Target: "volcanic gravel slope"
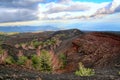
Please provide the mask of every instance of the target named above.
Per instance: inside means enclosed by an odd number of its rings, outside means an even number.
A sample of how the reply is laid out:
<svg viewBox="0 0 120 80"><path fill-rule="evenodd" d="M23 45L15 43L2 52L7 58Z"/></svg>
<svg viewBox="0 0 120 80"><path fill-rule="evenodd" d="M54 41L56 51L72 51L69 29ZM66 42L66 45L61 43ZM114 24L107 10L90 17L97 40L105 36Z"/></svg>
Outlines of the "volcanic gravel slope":
<svg viewBox="0 0 120 80"><path fill-rule="evenodd" d="M118 73L120 70L120 35L116 35L112 33L94 32L92 32L84 33L76 29L72 29L70 30L64 30L53 32L35 33L25 33L9 36L9 39L3 42L5 43L1 45L3 48L8 51L9 54L7 55L10 55L16 58L19 51L20 50L22 50L24 55L27 56L29 56L36 52L36 50L35 49L31 49L17 48L15 46L16 43L20 43L32 41L34 38L38 40L39 41L44 41L53 37L56 38L56 36L64 35L59 38L59 42L60 41L62 42L54 49L55 55L60 55L58 54L63 53L66 55L67 59L67 64L64 69L56 71L57 74L49 74L41 73L32 69L29 69L24 66L10 65L0 64L0 80L43 80L120 80ZM74 73L78 68L78 63L81 62L86 66L84 67L94 68L96 73L95 76L89 77L83 77L75 76Z"/></svg>

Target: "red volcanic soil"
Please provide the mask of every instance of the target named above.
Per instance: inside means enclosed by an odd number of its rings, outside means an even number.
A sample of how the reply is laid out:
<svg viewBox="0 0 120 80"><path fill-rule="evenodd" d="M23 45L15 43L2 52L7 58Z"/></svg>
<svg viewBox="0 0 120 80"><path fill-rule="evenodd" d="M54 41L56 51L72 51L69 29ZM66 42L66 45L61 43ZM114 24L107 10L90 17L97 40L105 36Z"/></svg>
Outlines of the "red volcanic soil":
<svg viewBox="0 0 120 80"><path fill-rule="evenodd" d="M115 35L113 34L105 33L95 32L91 32L93 33L88 33L81 36L80 36L72 41L72 44L71 48L70 48L66 51L68 62L68 64L66 68L66 72L75 71L78 67L78 63L81 62L87 67L96 68L112 68L119 67L120 69L120 36Z"/></svg>
<svg viewBox="0 0 120 80"><path fill-rule="evenodd" d="M40 73L37 71L28 69L27 70L25 66L5 65L0 64L0 80L4 80L8 79L13 80L56 80L120 80L119 77L118 73L120 70L120 35L117 35L109 33L98 32L84 33L76 29L71 29L73 30L64 30L55 32L35 33L23 33L15 35L9 36L9 38L1 45L3 49L5 49L8 54L9 55L10 55L16 59L17 58L19 54L21 54L28 57L31 57L31 55L39 53L41 49L45 49L49 51L51 55L52 65L56 68L58 68L52 73L58 73L56 74L50 74ZM55 38L57 41L57 43L52 46L53 47L47 46L40 49L39 48L32 48L34 49L28 48L32 46L19 47L19 48L15 47L16 44L24 43L33 41L34 40L41 41L45 41L51 39L51 38ZM74 73L78 68L78 63L81 62L83 63L85 67L92 68L94 68L96 72L95 71L96 75L91 77L83 77L75 76ZM59 59L59 54L62 54L60 53L64 53L67 59L67 63L64 69L58 69L61 64L59 63L61 63Z"/></svg>

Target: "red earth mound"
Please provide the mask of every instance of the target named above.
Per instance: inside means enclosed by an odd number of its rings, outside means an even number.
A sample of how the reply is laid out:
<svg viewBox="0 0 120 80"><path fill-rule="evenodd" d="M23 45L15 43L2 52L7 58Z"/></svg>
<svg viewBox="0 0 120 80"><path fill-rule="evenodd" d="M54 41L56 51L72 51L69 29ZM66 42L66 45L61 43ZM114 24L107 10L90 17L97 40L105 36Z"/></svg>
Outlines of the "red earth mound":
<svg viewBox="0 0 120 80"><path fill-rule="evenodd" d="M72 45L66 52L68 65L66 66L66 70L64 71L68 72L75 71L78 67L78 63L81 62L87 67L96 68L109 68L120 67L120 36L115 36L117 35L106 33L95 32L91 33L87 33L81 36L80 36L72 41Z"/></svg>

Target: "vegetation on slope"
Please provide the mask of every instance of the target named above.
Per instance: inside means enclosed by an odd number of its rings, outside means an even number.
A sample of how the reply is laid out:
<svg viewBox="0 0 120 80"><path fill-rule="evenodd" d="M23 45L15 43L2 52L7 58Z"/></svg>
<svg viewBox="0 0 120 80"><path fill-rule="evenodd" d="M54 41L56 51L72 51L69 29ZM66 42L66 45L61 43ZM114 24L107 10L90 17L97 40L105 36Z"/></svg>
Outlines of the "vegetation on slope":
<svg viewBox="0 0 120 80"><path fill-rule="evenodd" d="M78 69L75 73L75 75L82 76L91 76L95 75L95 73L94 69L86 68L84 66L80 61L79 66L79 71Z"/></svg>
<svg viewBox="0 0 120 80"><path fill-rule="evenodd" d="M31 61L32 59L32 64L34 68L40 71L45 72L51 72L52 70L50 59L50 56L48 52L44 50L40 52L42 53L39 55L41 56L33 55Z"/></svg>
<svg viewBox="0 0 120 80"><path fill-rule="evenodd" d="M59 56L59 60L62 62L61 67L63 70L67 64L67 56L65 54L61 53Z"/></svg>
<svg viewBox="0 0 120 80"><path fill-rule="evenodd" d="M54 71L53 68L53 66L57 67L59 63L60 65L60 69L57 68L56 73L62 73L66 72L67 73L75 71L78 67L77 64L80 62L84 63L85 67L83 66L78 68L80 69L75 72L75 75L79 75L76 77L83 76L92 76L98 74L93 71L95 70L88 68L91 67L100 67L101 69L102 65L105 67L113 65L114 67L115 61L119 66L119 62L117 62L119 59L119 47L119 37L108 35L104 33L102 34L95 33L91 34L87 33L83 35L76 36L77 34L76 35L68 30L68 32L64 31L59 31L49 36L45 37L42 35L43 37L39 37L41 36L41 34L34 34L30 33L30 35L22 33L22 34L13 36L3 44L0 51L1 51L0 60L3 59L5 64L15 64L15 66L18 65L18 67L30 68L31 70L36 69L34 70L38 70L41 72L45 72L49 73ZM54 55L52 55L50 50L53 50ZM18 56L20 52L21 53L23 54L20 56ZM19 46L17 47L14 45L18 44ZM117 74L118 72L120 70L117 70ZM59 61L56 60L59 59ZM14 66L12 65L11 65L9 66ZM7 56L6 54L7 52ZM19 66L18 64L19 62Z"/></svg>

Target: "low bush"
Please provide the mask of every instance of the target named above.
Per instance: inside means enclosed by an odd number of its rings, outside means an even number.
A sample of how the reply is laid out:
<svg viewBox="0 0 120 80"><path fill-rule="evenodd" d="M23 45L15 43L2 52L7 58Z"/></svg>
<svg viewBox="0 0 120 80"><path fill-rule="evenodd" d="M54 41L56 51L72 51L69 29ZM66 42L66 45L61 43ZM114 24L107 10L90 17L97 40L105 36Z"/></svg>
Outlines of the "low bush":
<svg viewBox="0 0 120 80"><path fill-rule="evenodd" d="M52 70L50 59L50 56L48 51L42 50L40 56L34 55L32 57L32 66L36 69L43 72L51 72Z"/></svg>
<svg viewBox="0 0 120 80"><path fill-rule="evenodd" d="M0 47L0 54L4 54L4 49L2 49L1 45Z"/></svg>
<svg viewBox="0 0 120 80"><path fill-rule="evenodd" d="M8 64L14 64L15 62L14 58L11 56L9 56L5 59L5 63Z"/></svg>
<svg viewBox="0 0 120 80"><path fill-rule="evenodd" d="M67 56L66 58L65 54L61 53L59 56L59 60L62 62L61 67L62 69L65 68L65 67L67 63Z"/></svg>
<svg viewBox="0 0 120 80"><path fill-rule="evenodd" d="M32 65L35 69L39 70L40 61L40 57L36 55L32 55L31 61L32 59Z"/></svg>
<svg viewBox="0 0 120 80"><path fill-rule="evenodd" d="M20 65L25 65L25 64L28 59L26 56L20 56L18 59L17 64Z"/></svg>
<svg viewBox="0 0 120 80"><path fill-rule="evenodd" d="M86 68L84 66L80 61L79 66L79 70L75 72L75 75L82 76L91 76L95 75L95 73L94 69Z"/></svg>
<svg viewBox="0 0 120 80"><path fill-rule="evenodd" d="M50 55L48 51L43 50L41 51L40 60L40 68L39 66L40 70L40 71L45 72L51 72L52 71L52 67L50 59Z"/></svg>

